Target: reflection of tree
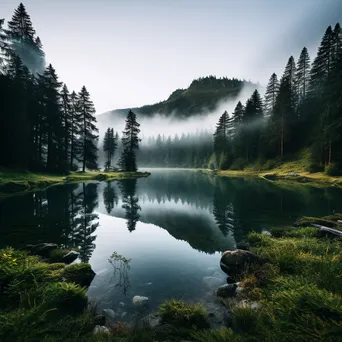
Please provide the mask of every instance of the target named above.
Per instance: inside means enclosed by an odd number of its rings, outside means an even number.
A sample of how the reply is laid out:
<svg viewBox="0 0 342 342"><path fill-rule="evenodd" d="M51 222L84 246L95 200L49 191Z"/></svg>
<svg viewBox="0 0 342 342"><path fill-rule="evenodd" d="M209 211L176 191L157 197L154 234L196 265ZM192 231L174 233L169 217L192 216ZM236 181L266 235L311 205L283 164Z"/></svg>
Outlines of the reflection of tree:
<svg viewBox="0 0 342 342"><path fill-rule="evenodd" d="M127 227L130 232L134 231L136 224L140 217L138 211L142 209L139 205L139 200L136 194L136 186L137 180L124 180L119 182L119 186L122 194L123 208L125 209L126 213L125 217L127 221Z"/></svg>
<svg viewBox="0 0 342 342"><path fill-rule="evenodd" d="M122 287L123 289L123 294L125 295L127 291L130 286L128 272L130 270L130 266L129 264L131 260L124 257L116 252L114 252L108 260L111 265L112 265L113 269L113 276L111 280L111 282L114 277L117 281L115 287Z"/></svg>
<svg viewBox="0 0 342 342"><path fill-rule="evenodd" d="M115 189L112 183L108 182L103 192L103 197L106 210L109 215L110 213L114 207L114 203L116 206L118 203L118 198L115 192Z"/></svg>
<svg viewBox="0 0 342 342"><path fill-rule="evenodd" d="M96 236L92 235L96 230L99 225L98 220L98 215L93 213L94 210L98 204L97 199L97 184L93 183L85 184L83 182L82 189L82 193L83 201L82 205L81 216L76 218L77 225L76 229L75 236L76 243L80 250L80 258L82 262L88 262L95 247L94 241L96 238Z"/></svg>
<svg viewBox="0 0 342 342"><path fill-rule="evenodd" d="M213 198L213 213L217 224L223 235L227 236L228 232L234 230L234 219L233 204L229 200L225 194L221 192L218 186L216 186Z"/></svg>

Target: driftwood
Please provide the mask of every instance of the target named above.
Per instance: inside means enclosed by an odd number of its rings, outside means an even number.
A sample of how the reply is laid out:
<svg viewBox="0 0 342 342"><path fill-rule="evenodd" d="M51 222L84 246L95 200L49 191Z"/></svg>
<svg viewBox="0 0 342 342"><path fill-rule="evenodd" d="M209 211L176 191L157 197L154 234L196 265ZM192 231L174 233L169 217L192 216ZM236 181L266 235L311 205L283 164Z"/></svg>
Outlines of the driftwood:
<svg viewBox="0 0 342 342"><path fill-rule="evenodd" d="M320 229L319 230L319 231L324 234L327 235L333 235L335 237L342 237L342 231L339 231L339 230L327 227L317 224L313 224L311 225L315 227Z"/></svg>

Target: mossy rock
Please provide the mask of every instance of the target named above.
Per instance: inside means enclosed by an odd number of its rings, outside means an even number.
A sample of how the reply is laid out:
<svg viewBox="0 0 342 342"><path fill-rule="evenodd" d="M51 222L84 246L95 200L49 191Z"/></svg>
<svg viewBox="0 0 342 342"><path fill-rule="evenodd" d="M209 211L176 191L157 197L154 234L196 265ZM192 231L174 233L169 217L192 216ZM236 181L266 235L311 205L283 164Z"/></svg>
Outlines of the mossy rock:
<svg viewBox="0 0 342 342"><path fill-rule="evenodd" d="M85 289L75 284L71 283L61 282L56 283L52 283L46 286L44 290L44 295L46 299L46 305L48 309L62 315L66 314L75 315L82 313L86 309L88 301Z"/></svg>
<svg viewBox="0 0 342 342"><path fill-rule="evenodd" d="M95 273L91 268L90 264L86 263L78 263L66 267L63 269L62 276L68 282L72 282L79 285L83 287L89 287L96 274Z"/></svg>
<svg viewBox="0 0 342 342"><path fill-rule="evenodd" d="M179 300L168 300L163 303L160 307L159 313L163 322L164 323L173 325L179 327L188 327L207 328L208 324L206 320L207 315L207 311L202 305L198 304L189 304Z"/></svg>

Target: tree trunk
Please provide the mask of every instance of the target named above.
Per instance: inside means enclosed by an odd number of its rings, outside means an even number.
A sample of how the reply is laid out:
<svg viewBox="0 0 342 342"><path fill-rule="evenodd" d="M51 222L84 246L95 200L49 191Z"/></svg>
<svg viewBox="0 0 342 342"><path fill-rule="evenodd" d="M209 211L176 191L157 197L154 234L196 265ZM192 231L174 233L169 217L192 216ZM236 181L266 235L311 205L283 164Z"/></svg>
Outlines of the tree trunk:
<svg viewBox="0 0 342 342"><path fill-rule="evenodd" d="M329 144L329 148L328 161L328 165L330 165L332 161L332 143L330 139Z"/></svg>
<svg viewBox="0 0 342 342"><path fill-rule="evenodd" d="M282 113L281 128L281 145L280 149L281 159L283 159L284 153L284 120L283 115Z"/></svg>

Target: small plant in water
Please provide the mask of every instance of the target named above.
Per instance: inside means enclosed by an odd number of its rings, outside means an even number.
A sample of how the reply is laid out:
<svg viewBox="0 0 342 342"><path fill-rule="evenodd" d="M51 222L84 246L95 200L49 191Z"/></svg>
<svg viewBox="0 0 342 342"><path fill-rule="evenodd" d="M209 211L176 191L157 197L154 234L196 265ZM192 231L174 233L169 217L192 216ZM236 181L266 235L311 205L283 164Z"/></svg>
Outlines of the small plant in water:
<svg viewBox="0 0 342 342"><path fill-rule="evenodd" d="M130 265L131 259L126 258L116 252L113 252L113 253L108 260L111 265L112 265L113 269L113 276L111 280L111 282L114 277L118 277L118 281L115 287L119 287L118 286L123 288L123 293L126 294L127 290L130 286L129 281L128 271L130 270Z"/></svg>

